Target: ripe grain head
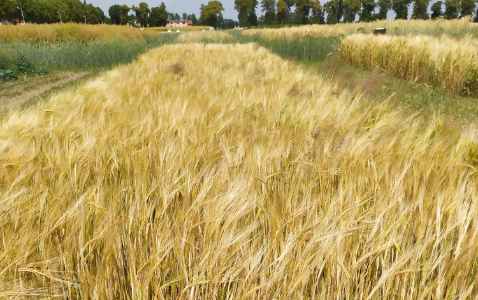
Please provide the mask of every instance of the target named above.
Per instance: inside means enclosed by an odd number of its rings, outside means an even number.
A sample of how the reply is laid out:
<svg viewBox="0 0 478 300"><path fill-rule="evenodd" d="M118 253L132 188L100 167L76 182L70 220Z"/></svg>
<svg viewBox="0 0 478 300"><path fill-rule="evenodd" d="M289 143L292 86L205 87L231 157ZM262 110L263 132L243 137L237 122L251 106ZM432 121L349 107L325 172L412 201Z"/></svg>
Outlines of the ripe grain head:
<svg viewBox="0 0 478 300"><path fill-rule="evenodd" d="M332 294L340 298L430 297L437 291L444 297L464 295L476 276L477 242L477 172L470 160L470 146L478 142L476 130L470 129L458 134L440 121L421 125L414 115L407 118L382 106L366 106L346 93L331 93L335 89L322 78L253 45L195 45L183 44L152 50L130 65L116 68L79 89L54 96L48 104L11 114L0 129L0 222L0 294L20 297L32 292L46 297L121 298L155 297L160 298L323 298ZM182 61L186 75L170 72L171 65Z"/></svg>

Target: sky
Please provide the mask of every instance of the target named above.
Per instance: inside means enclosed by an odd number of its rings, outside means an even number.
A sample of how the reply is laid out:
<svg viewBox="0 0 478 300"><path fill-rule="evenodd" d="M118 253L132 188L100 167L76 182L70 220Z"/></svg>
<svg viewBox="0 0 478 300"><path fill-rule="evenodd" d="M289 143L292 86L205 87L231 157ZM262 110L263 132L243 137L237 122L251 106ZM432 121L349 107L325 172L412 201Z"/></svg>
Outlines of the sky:
<svg viewBox="0 0 478 300"><path fill-rule="evenodd" d="M105 15L108 15L108 10L110 6L118 4L121 5L125 4L130 7L134 5L138 6L140 2L144 2L148 4L150 8L153 7L159 7L162 1L165 3L167 12L177 13L181 15L184 13L191 14L195 14L198 19L200 15L200 9L201 4L207 4L208 0L138 0L87 0L86 3L94 6L99 7L105 12ZM221 2L225 10L223 13L224 18L237 20L237 11L234 10L234 0L222 0Z"/></svg>

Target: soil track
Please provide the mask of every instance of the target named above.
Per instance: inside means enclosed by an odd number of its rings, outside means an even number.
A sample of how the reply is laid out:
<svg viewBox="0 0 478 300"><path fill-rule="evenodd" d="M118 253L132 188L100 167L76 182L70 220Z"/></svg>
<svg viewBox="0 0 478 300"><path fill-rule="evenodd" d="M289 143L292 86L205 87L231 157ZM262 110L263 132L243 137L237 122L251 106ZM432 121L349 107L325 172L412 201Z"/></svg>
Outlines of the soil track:
<svg viewBox="0 0 478 300"><path fill-rule="evenodd" d="M89 74L89 72L60 72L55 74L55 78L46 82L42 82L35 84L33 88L27 88L21 83L16 82L12 83L6 83L8 92L7 94L0 94L0 110L10 109L15 108L19 106L23 103L30 101L44 93L61 86L77 80ZM12 88L8 88L9 85Z"/></svg>

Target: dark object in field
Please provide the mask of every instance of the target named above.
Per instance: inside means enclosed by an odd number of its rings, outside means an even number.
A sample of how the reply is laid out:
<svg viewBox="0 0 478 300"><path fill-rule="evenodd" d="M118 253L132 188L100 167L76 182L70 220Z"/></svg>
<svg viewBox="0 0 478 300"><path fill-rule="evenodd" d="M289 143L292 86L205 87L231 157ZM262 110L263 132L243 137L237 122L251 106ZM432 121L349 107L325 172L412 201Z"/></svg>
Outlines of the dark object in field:
<svg viewBox="0 0 478 300"><path fill-rule="evenodd" d="M376 35L382 35L386 34L386 28L377 28L373 30L373 34Z"/></svg>

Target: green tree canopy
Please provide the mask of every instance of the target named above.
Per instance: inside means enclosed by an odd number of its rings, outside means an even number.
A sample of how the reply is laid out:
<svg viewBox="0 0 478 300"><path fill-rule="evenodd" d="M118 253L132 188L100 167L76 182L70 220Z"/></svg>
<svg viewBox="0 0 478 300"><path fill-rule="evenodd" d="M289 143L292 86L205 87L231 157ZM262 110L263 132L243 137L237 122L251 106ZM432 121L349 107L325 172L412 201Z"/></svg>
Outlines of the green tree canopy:
<svg viewBox="0 0 478 300"><path fill-rule="evenodd" d="M319 0L311 0L311 13L310 22L313 24L323 24L325 23L324 18L324 14L322 5L321 5Z"/></svg>
<svg viewBox="0 0 478 300"><path fill-rule="evenodd" d="M120 6L119 7L119 23L122 25L126 25L128 22L129 18L128 14L130 10L130 8L126 5L122 5Z"/></svg>
<svg viewBox="0 0 478 300"><path fill-rule="evenodd" d="M411 2L411 0L392 0L392 9L395 11L396 15L396 19L408 19L408 9L409 5Z"/></svg>
<svg viewBox="0 0 478 300"><path fill-rule="evenodd" d="M287 22L287 3L283 0L278 0L277 3L277 18L278 24L286 24Z"/></svg>
<svg viewBox="0 0 478 300"><path fill-rule="evenodd" d="M360 13L360 22L369 22L374 20L373 11L375 10L376 4L374 1L375 0L363 0L361 1L362 9Z"/></svg>
<svg viewBox="0 0 478 300"><path fill-rule="evenodd" d="M438 1L433 4L432 3L431 10L432 11L431 18L434 19L435 19L443 15L442 7L443 3L442 1Z"/></svg>
<svg viewBox="0 0 478 300"><path fill-rule="evenodd" d="M133 5L132 9L135 13L137 20L143 28L147 26L147 19L150 12L149 6L148 4L144 2L140 2L138 7L137 7Z"/></svg>
<svg viewBox="0 0 478 300"><path fill-rule="evenodd" d="M264 23L268 24L272 24L276 22L276 0L262 0L261 3L262 11L264 14Z"/></svg>
<svg viewBox="0 0 478 300"><path fill-rule="evenodd" d="M381 20L385 20L387 17L388 12L392 7L392 0L378 0L377 5L379 7L379 11L377 15L376 14L376 19Z"/></svg>
<svg viewBox="0 0 478 300"><path fill-rule="evenodd" d="M257 17L255 13L255 9L256 9L258 3L257 0L235 0L234 3L234 7L238 12L238 18L240 26L245 27L249 27L253 25L257 24Z"/></svg>
<svg viewBox="0 0 478 300"><path fill-rule="evenodd" d="M219 1L209 1L207 5L201 4L200 10L201 12L201 17L202 23L203 23L210 26L217 27L217 17L224 9L222 3Z"/></svg>
<svg viewBox="0 0 478 300"><path fill-rule="evenodd" d="M461 0L461 17L468 16L472 16L475 8L475 0Z"/></svg>
<svg viewBox="0 0 478 300"><path fill-rule="evenodd" d="M324 4L324 10L327 15L327 24L334 24L338 23L337 13L338 11L337 5L337 1L335 0L330 0L330 1Z"/></svg>
<svg viewBox="0 0 478 300"><path fill-rule="evenodd" d="M349 23L355 22L356 16L360 11L361 7L361 3L360 0L344 0L343 4L344 12L344 22Z"/></svg>
<svg viewBox="0 0 478 300"><path fill-rule="evenodd" d="M310 0L296 0L296 7L294 17L294 22L297 24L308 24L309 22L309 16L311 8L311 4Z"/></svg>
<svg viewBox="0 0 478 300"><path fill-rule="evenodd" d="M428 14L428 10L429 0L415 0L415 3L413 8L412 19L420 19L425 20L429 18Z"/></svg>
<svg viewBox="0 0 478 300"><path fill-rule="evenodd" d="M448 19L454 19L458 18L458 14L460 9L460 4L459 0L446 0L445 3L445 17Z"/></svg>
<svg viewBox="0 0 478 300"><path fill-rule="evenodd" d="M150 20L150 26L164 26L167 24L168 18L168 13L165 5L163 1L159 7L154 7L151 9Z"/></svg>

